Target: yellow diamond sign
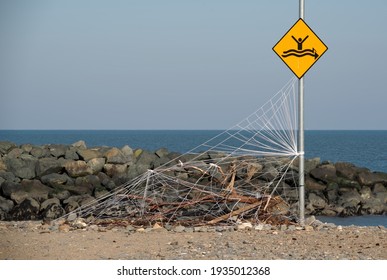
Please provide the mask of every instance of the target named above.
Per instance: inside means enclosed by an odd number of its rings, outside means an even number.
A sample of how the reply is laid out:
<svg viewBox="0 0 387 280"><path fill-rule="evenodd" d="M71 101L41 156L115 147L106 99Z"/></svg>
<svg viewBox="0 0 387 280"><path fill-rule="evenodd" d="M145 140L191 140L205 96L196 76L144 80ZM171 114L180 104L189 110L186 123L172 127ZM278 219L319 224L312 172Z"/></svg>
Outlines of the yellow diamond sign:
<svg viewBox="0 0 387 280"><path fill-rule="evenodd" d="M273 48L273 50L280 58L300 80L304 75L328 49L327 47L312 30L304 21L301 17L278 42Z"/></svg>

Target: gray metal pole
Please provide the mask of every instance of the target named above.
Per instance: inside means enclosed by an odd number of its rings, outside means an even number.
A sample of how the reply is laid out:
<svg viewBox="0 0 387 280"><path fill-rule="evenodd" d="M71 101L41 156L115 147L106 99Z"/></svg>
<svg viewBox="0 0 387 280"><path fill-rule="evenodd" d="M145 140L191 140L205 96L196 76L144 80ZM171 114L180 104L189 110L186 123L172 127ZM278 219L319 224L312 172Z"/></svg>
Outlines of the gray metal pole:
<svg viewBox="0 0 387 280"><path fill-rule="evenodd" d="M299 157L299 212L300 218L299 216L300 221L299 222L301 226L305 226L305 191L304 184L305 186L304 177L304 78L302 77L299 81L299 147L298 149L300 154ZM304 19L304 0L299 0L299 17Z"/></svg>

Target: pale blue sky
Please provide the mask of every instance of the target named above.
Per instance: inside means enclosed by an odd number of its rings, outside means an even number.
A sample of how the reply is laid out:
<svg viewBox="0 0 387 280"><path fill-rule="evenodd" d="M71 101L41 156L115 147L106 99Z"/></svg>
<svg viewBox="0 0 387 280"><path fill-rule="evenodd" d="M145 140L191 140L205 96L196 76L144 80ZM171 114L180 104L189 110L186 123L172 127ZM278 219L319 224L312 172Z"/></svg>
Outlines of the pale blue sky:
<svg viewBox="0 0 387 280"><path fill-rule="evenodd" d="M259 107L283 86L293 75L271 49L298 18L298 0L267 1L249 0L199 0L57 1L53 0L39 1L0 0L0 129L222 129L230 127ZM330 49L305 75L305 129L387 129L387 55L387 0L361 1L305 0L305 20Z"/></svg>

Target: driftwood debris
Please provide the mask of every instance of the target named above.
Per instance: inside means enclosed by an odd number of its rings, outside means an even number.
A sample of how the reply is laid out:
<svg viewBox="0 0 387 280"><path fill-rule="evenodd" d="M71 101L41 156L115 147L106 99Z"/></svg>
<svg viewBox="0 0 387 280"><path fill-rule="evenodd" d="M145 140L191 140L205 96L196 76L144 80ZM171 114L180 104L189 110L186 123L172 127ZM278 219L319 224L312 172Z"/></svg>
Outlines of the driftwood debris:
<svg viewBox="0 0 387 280"><path fill-rule="evenodd" d="M289 206L281 195L280 190L272 190L280 184L274 184L267 180L268 176L261 163L250 159L231 158L218 164L210 162L199 161L179 164L160 170L150 170L138 182L115 196L116 200L108 205L101 204L96 206L91 215L102 217L113 217L127 220L130 224L141 225L159 223L190 225L212 225L228 223L234 223L238 220L243 221L249 221L253 223L282 221L289 213Z"/></svg>

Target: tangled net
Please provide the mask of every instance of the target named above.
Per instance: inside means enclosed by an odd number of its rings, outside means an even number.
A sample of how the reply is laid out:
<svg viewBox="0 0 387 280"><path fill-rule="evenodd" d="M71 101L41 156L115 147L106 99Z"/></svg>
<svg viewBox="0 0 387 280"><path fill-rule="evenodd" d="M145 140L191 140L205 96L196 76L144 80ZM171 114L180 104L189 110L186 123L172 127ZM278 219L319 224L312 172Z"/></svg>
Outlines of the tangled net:
<svg viewBox="0 0 387 280"><path fill-rule="evenodd" d="M295 84L296 79L292 79L264 105L238 124L214 137L201 145L153 170L149 170L131 181L117 188L111 193L91 203L68 214L74 213L95 223L123 223L137 225L151 225L157 223L165 223L187 225L204 225L227 224L243 221L274 223L289 223L295 220L298 197L294 161L298 156L297 147L296 126L297 122Z"/></svg>

